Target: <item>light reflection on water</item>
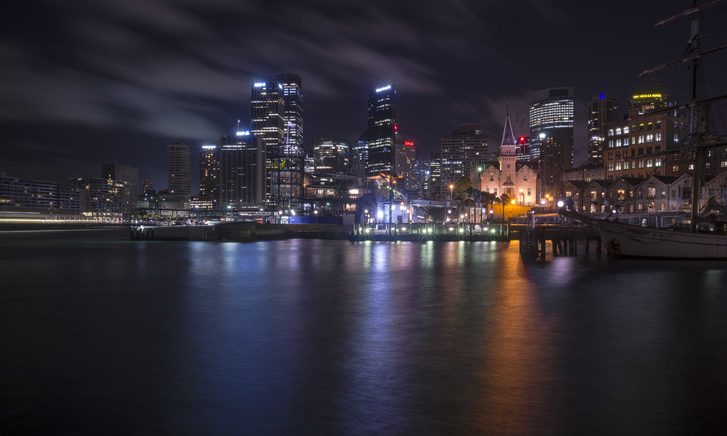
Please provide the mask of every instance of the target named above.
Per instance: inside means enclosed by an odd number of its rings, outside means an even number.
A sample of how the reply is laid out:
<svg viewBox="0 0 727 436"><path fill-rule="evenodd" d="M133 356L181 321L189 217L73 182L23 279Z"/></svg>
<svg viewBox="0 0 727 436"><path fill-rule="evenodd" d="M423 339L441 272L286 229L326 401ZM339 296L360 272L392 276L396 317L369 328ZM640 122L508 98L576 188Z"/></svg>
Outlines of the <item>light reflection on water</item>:
<svg viewBox="0 0 727 436"><path fill-rule="evenodd" d="M2 288L0 295L1 348L7 357L0 364L0 422L12 422L15 430L57 431L278 434L283 433L570 434L691 431L705 434L726 423L722 404L727 387L727 340L725 266L561 258L545 264L524 264L519 257L517 243L397 243L291 240L255 243L158 243L49 241L29 246L17 241L0 243Z"/></svg>

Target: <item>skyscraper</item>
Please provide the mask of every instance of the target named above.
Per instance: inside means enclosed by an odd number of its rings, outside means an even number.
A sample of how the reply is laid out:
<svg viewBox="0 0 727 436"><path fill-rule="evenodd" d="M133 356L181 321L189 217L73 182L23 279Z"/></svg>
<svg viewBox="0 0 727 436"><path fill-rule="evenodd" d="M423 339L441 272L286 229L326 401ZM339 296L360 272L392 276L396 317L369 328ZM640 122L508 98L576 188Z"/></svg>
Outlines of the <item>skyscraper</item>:
<svg viewBox="0 0 727 436"><path fill-rule="evenodd" d="M136 208L136 204L139 198L139 172L138 168L118 163L110 163L102 165L101 176L107 180L112 180L125 186L124 187L123 200L126 206L126 211L131 212Z"/></svg>
<svg viewBox="0 0 727 436"><path fill-rule="evenodd" d="M351 174L357 177L366 178L368 155L368 141L366 138L366 132L364 132L353 147L352 152L352 163Z"/></svg>
<svg viewBox="0 0 727 436"><path fill-rule="evenodd" d="M441 138L441 163L442 179L444 184L454 183L463 178L470 178L474 169L486 161L488 153L486 136L483 132L481 126L474 124L464 124L453 130L451 134Z"/></svg>
<svg viewBox="0 0 727 436"><path fill-rule="evenodd" d="M303 105L302 82L300 76L293 74L281 74L275 77L275 82L279 83L283 99L283 118L285 129L285 136L284 141L286 154L298 156L303 154Z"/></svg>
<svg viewBox="0 0 727 436"><path fill-rule="evenodd" d="M283 98L283 92L282 85L273 81L265 82L254 82L252 87L251 96L251 132L254 137L260 139L269 151L276 148L284 143L285 132L284 111L285 106Z"/></svg>
<svg viewBox="0 0 727 436"><path fill-rule="evenodd" d="M539 191L540 195L554 194L553 190L559 188L562 172L572 167L573 161L574 103L573 88L553 88L538 91L535 96L535 100L530 106L529 116L530 136L529 154L531 160L538 162L540 187Z"/></svg>
<svg viewBox="0 0 727 436"><path fill-rule="evenodd" d="M416 143L412 140L401 141L401 146L397 164L397 173L404 178L405 187L407 191L415 191L417 184L415 180Z"/></svg>
<svg viewBox="0 0 727 436"><path fill-rule="evenodd" d="M427 196L431 199L439 200L443 199L444 185L442 181L441 161L442 163L441 153L433 153L430 155L429 166L429 179Z"/></svg>
<svg viewBox="0 0 727 436"><path fill-rule="evenodd" d="M343 140L320 139L314 146L314 159L315 173L320 175L323 174L349 174L351 159L348 144Z"/></svg>
<svg viewBox="0 0 727 436"><path fill-rule="evenodd" d="M376 89L373 93L369 94L368 105L368 126L364 136L367 142L367 169L366 173L369 177L381 174L391 175L396 174L396 135L398 131L398 125L396 121L395 102L396 91L392 85L387 85Z"/></svg>
<svg viewBox="0 0 727 436"><path fill-rule="evenodd" d="M235 137L221 136L219 150L219 164L220 172L219 195L220 207L228 209L237 209L249 206L254 206L258 207L265 202L265 147L261 139L254 138L248 131L239 131Z"/></svg>
<svg viewBox="0 0 727 436"><path fill-rule="evenodd" d="M608 98L602 93L592 99L588 106L587 120L588 138L588 159L590 164L603 164L603 154L608 124L615 122L616 101L612 98Z"/></svg>
<svg viewBox="0 0 727 436"><path fill-rule="evenodd" d="M302 83L298 75L286 74L264 82L253 82L251 104L252 133L255 138L259 138L266 151L266 202L269 209L299 209L302 196L304 157L303 152L303 128Z"/></svg>
<svg viewBox="0 0 727 436"><path fill-rule="evenodd" d="M190 146L183 143L175 143L167 146L168 187L170 196L174 201L183 202L189 200L191 188L190 185L190 155L191 151Z"/></svg>
<svg viewBox="0 0 727 436"><path fill-rule="evenodd" d="M200 155L200 171L199 194L199 199L205 201L211 201L213 205L217 205L219 200L219 192L220 178L219 155L219 149L217 145L202 145Z"/></svg>

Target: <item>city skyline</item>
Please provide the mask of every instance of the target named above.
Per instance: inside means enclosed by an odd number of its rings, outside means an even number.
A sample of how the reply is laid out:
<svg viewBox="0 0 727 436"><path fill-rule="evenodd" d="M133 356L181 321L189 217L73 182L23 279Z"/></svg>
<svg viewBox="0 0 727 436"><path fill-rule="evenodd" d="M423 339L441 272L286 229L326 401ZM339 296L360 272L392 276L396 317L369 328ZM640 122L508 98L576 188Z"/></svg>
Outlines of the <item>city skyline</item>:
<svg viewBox="0 0 727 436"><path fill-rule="evenodd" d="M92 3L84 14L71 10L58 14L50 4L31 10L18 9L20 18L31 15L41 31L21 27L22 19L7 24L0 35L5 76L0 97L9 104L0 117L6 136L1 159L22 177L33 177L40 167L50 178L63 180L78 174L92 174L98 161L116 161L139 167L142 174L160 187L164 178L164 145L180 139L196 147L233 130L237 119L248 119L250 83L281 72L299 73L306 86L306 151L318 137L342 137L354 143L361 131L367 90L389 83L397 85L401 128L418 144L419 153L435 152L441 137L461 123L480 122L490 138L497 136L503 106L509 103L516 133L526 133L523 123L531 90L555 86L574 86L576 94L576 160L581 163L585 156L585 106L592 96L603 91L623 102L631 93L657 89L679 98L682 89L674 89L669 73L647 80L638 78L638 72L672 58L684 46L682 23L655 30L652 23L681 9L681 2L610 3L608 7L557 2L526 2L516 11L496 2L479 5L423 3L415 12L396 5L363 8L351 2L332 7L317 3L302 8L294 4L272 10L255 2L232 6L214 1L207 15L188 5L155 1L156 7L133 9L120 3L118 9L98 10ZM218 25L223 13L250 21L249 29L226 29ZM616 25L631 29L628 35L613 34ZM155 26L155 19L171 23L164 27ZM608 37L580 37L602 33Z"/></svg>

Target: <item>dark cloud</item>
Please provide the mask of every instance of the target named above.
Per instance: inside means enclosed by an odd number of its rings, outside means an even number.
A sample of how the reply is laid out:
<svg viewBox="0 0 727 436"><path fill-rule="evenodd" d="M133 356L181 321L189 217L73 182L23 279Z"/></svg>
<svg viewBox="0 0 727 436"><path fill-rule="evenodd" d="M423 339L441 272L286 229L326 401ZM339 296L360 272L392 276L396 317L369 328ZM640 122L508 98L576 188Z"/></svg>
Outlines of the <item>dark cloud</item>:
<svg viewBox="0 0 727 436"><path fill-rule="evenodd" d="M424 1L337 1L142 0L68 1L18 5L18 10L0 19L0 124L7 127L0 162L15 162L15 170L28 172L74 160L78 165L63 165L74 171L91 166L90 158L124 161L140 166L159 183L163 183L163 145L178 138L196 144L213 141L239 118L248 122L250 82L278 72L296 72L303 77L306 109L306 146L322 135L355 139L365 126L366 95L372 87L391 82L399 88L399 110L403 134L417 139L423 152L435 151L440 137L460 122L482 122L497 143L507 103L520 131L525 133L528 96L533 88L573 85L581 102L600 89L622 98L643 83L635 77L640 70L678 55L686 33L682 23L667 31L653 29L649 23L681 9L681 1L612 2L604 4L550 0ZM44 153L36 146L54 137L54 153ZM662 77L648 86L660 86L671 81Z"/></svg>

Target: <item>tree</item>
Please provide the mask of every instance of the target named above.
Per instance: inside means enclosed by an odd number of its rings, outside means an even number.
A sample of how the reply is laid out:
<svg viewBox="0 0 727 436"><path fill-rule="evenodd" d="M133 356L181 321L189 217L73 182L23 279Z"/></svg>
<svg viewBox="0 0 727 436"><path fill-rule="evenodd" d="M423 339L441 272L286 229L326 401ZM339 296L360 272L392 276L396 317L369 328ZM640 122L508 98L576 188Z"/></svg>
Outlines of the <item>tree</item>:
<svg viewBox="0 0 727 436"><path fill-rule="evenodd" d="M505 221L505 206L510 203L510 198L508 194L504 193L499 197L499 201L502 205L502 209L503 221Z"/></svg>
<svg viewBox="0 0 727 436"><path fill-rule="evenodd" d="M481 191L481 195L483 200L483 204L485 204L488 211L492 209L494 203L498 201L499 200L497 196L493 193L488 192L484 191Z"/></svg>

